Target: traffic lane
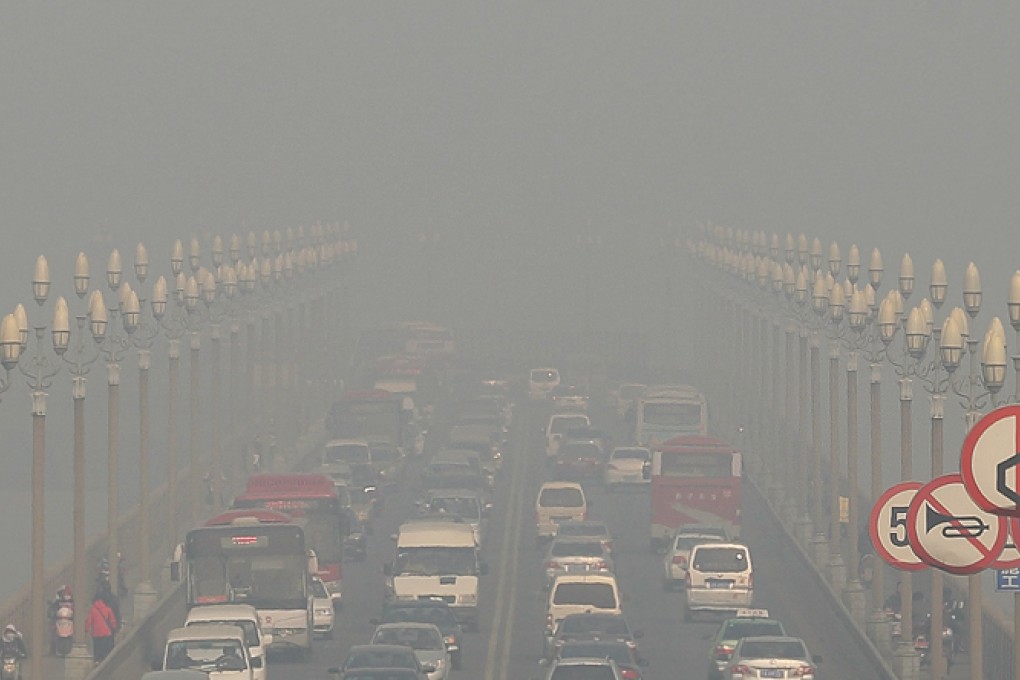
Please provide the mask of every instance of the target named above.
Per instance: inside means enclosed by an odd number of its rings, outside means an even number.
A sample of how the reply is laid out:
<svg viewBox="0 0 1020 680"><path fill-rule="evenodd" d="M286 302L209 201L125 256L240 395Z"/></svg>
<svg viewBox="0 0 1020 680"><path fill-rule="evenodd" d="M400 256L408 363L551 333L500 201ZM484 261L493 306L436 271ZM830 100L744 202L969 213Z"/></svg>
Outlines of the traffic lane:
<svg viewBox="0 0 1020 680"><path fill-rule="evenodd" d="M375 533L369 537L366 560L359 562L344 562L344 594L342 608L338 611L332 640L317 640L312 658L303 659L274 655L269 664L269 678L276 680L304 679L315 680L329 678L327 668L341 665L352 645L368 643L375 627L370 621L380 616L383 605L383 565L392 560L394 552L393 536L402 522L417 512L416 502L422 490L420 480L427 455L413 461L405 481L392 493L387 494L384 512L375 524ZM528 419L515 417L511 430L510 451L494 495L494 510L490 516L487 534L482 547L482 557L490 566L490 573L482 577L480 589L480 632L463 634L463 668L453 673L454 677L480 677L484 671L489 634L492 628L492 590L506 561L498 555L501 536L510 513L507 504L509 485L507 466L514 455L522 455L529 442L526 428ZM430 454L438 450L442 442L439 433L445 429L438 423L430 433L426 451Z"/></svg>

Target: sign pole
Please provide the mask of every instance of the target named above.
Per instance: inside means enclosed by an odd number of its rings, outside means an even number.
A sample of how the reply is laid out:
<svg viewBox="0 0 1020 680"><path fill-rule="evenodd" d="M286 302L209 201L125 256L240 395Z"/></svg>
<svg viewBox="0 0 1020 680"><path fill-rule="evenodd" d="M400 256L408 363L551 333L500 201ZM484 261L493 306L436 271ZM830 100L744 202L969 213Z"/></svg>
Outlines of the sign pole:
<svg viewBox="0 0 1020 680"><path fill-rule="evenodd" d="M982 628L982 605L981 574L968 575L969 597L968 607L969 611L969 660L970 680L983 680L983 651Z"/></svg>

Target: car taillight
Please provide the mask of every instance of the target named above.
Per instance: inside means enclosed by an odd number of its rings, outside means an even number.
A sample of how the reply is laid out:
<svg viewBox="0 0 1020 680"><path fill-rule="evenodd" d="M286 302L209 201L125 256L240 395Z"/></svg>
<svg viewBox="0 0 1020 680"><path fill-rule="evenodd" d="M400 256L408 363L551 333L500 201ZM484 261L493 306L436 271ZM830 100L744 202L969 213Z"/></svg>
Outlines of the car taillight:
<svg viewBox="0 0 1020 680"><path fill-rule="evenodd" d="M582 512L581 515L580 521L585 521L587 518L587 510L586 510Z"/></svg>
<svg viewBox="0 0 1020 680"><path fill-rule="evenodd" d="M553 628L554 620L552 614L547 614L546 623L546 627L550 630L554 629Z"/></svg>
<svg viewBox="0 0 1020 680"><path fill-rule="evenodd" d="M607 551L611 552L613 548L613 542L608 540L602 542L602 544Z"/></svg>
<svg viewBox="0 0 1020 680"><path fill-rule="evenodd" d="M729 669L732 674L739 674L743 675L746 674L750 674L752 671L750 667L746 665L742 664L736 664Z"/></svg>
<svg viewBox="0 0 1020 680"><path fill-rule="evenodd" d="M553 561L549 561L545 564L545 568L551 570L556 570L560 569L560 566L558 562Z"/></svg>
<svg viewBox="0 0 1020 680"><path fill-rule="evenodd" d="M632 639L629 639L625 641L626 646L632 650L636 650L638 646L637 641Z"/></svg>
<svg viewBox="0 0 1020 680"><path fill-rule="evenodd" d="M803 677L813 675L814 671L814 667L803 665L798 668L792 669L790 675L792 677Z"/></svg>
<svg viewBox="0 0 1020 680"><path fill-rule="evenodd" d="M753 571L748 577L748 589L753 589L753 584L754 580L753 575Z"/></svg>
<svg viewBox="0 0 1020 680"><path fill-rule="evenodd" d="M605 571L609 570L609 566L607 562L603 560L596 563L596 569L601 571Z"/></svg>
<svg viewBox="0 0 1020 680"><path fill-rule="evenodd" d="M714 651L716 658L720 660L725 660L729 658L732 654L734 647L729 645L721 644L717 645Z"/></svg>
<svg viewBox="0 0 1020 680"><path fill-rule="evenodd" d="M689 590L692 586L692 581L691 572L687 571L685 575L685 585Z"/></svg>
<svg viewBox="0 0 1020 680"><path fill-rule="evenodd" d="M620 676L626 680L638 680L641 676L635 669L631 668L622 668L620 671Z"/></svg>
<svg viewBox="0 0 1020 680"><path fill-rule="evenodd" d="M672 564L684 567L687 565L687 560L686 556L682 555L675 555L672 559Z"/></svg>

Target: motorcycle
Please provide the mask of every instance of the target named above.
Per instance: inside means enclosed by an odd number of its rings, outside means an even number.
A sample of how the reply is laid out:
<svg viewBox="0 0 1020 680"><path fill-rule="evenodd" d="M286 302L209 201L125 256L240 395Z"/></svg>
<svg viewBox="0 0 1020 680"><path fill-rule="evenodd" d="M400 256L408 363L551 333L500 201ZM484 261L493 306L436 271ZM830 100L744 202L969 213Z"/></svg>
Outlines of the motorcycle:
<svg viewBox="0 0 1020 680"><path fill-rule="evenodd" d="M0 661L0 680L20 680L21 676L21 659L12 654L5 654Z"/></svg>
<svg viewBox="0 0 1020 680"><path fill-rule="evenodd" d="M348 559L355 561L364 561L367 556L367 537L365 531L365 527L361 520L355 517L351 521L350 528L348 533L343 542L344 554Z"/></svg>
<svg viewBox="0 0 1020 680"><path fill-rule="evenodd" d="M920 668L929 668L931 663L930 654L931 650L930 629L930 614L927 624L924 630L915 636L914 647L920 658ZM945 660L947 670L951 668L954 660L954 634L952 630L948 625L944 625L942 631L941 640L943 657Z"/></svg>
<svg viewBox="0 0 1020 680"><path fill-rule="evenodd" d="M53 639L52 650L55 655L66 656L70 653L73 643L74 624L73 620L74 614L73 605L69 603L61 603L57 608L54 616L52 633Z"/></svg>

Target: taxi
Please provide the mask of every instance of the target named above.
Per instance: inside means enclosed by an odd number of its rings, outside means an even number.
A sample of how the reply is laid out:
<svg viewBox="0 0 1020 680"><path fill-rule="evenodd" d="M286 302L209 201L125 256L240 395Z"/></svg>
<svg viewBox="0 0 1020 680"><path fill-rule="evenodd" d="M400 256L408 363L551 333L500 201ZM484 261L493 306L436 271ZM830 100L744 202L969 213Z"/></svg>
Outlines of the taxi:
<svg viewBox="0 0 1020 680"><path fill-rule="evenodd" d="M714 635L705 637L711 641L709 654L708 673L709 680L722 680L728 670L731 656L738 642L745 637L769 635L774 636L785 636L786 632L781 621L769 617L769 612L765 609L741 609L736 612L736 617L724 619Z"/></svg>

